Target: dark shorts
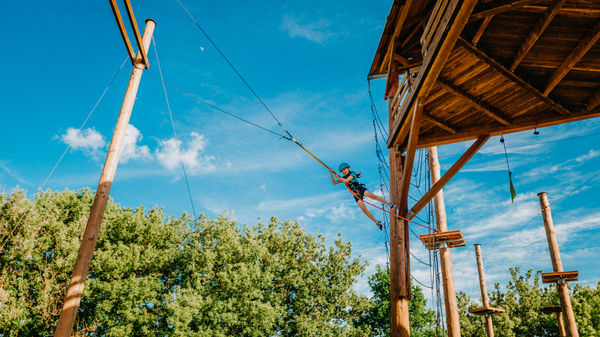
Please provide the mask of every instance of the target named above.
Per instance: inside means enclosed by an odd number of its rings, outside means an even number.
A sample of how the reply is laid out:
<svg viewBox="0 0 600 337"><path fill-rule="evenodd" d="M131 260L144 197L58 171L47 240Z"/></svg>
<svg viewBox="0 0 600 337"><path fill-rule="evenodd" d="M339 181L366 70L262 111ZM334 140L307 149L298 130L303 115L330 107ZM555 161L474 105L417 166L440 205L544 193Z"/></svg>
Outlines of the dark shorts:
<svg viewBox="0 0 600 337"><path fill-rule="evenodd" d="M364 184L360 184L358 188L360 190L354 192L356 195L353 194L353 196L356 202L358 202L358 200L362 200L364 197L364 192L368 190ZM358 197L356 196L357 194L358 196Z"/></svg>

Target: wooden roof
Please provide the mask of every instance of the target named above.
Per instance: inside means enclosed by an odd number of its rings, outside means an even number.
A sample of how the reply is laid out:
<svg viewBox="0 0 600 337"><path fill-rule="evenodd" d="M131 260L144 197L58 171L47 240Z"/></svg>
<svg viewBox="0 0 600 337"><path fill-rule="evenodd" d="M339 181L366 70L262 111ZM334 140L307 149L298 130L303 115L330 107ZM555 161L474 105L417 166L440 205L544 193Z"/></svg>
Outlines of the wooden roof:
<svg viewBox="0 0 600 337"><path fill-rule="evenodd" d="M411 87L407 95L396 100L399 105L392 117L392 126L388 146L405 145L410 112L416 97L421 96L424 101L417 148L469 140L485 135L497 135L543 127L600 116L600 30L600 1L566 0L479 0L475 6L450 52L444 55L431 53L431 58L445 57L440 71L420 76L413 75L413 83L406 81ZM392 64L399 71L410 68L416 69L427 61L426 49L423 45L424 34L439 3L453 3L453 0L433 0L413 1L407 0L402 3L394 1L369 74L370 76L388 73ZM424 90L418 82L435 81Z"/></svg>

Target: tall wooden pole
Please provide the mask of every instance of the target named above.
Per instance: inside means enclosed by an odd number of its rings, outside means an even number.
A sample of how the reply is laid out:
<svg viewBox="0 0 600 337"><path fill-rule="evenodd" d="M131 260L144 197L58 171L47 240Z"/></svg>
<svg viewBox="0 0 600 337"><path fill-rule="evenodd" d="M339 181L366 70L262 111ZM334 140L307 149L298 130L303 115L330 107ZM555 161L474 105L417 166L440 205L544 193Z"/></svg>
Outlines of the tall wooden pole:
<svg viewBox="0 0 600 337"><path fill-rule="evenodd" d="M454 283L450 249L447 247L440 247L440 256L445 306L448 337L461 337L458 309ZM441 189L434 197L434 204L437 228L439 232L448 232L443 191ZM429 154L430 166L432 185L436 183L441 178L440 167L438 156L437 147L430 147L428 150Z"/></svg>
<svg viewBox="0 0 600 337"><path fill-rule="evenodd" d="M563 319L562 318L561 312L557 312L555 313L556 315L558 324L559 336L562 337L566 337L566 332Z"/></svg>
<svg viewBox="0 0 600 337"><path fill-rule="evenodd" d="M138 52L116 125L103 168L79 251L72 274L54 336L59 337L67 337L71 336L76 315L81 299L98 235L110 190L113 181L126 132L144 67L140 52ZM147 19L143 37L143 47L147 53L150 44L155 24L153 20Z"/></svg>
<svg viewBox="0 0 600 337"><path fill-rule="evenodd" d="M538 193L544 224L546 234L554 272L560 272L564 271L556 238L551 211L546 192ZM564 323L568 337L579 337L573 310L566 283L564 282L557 282L557 289L562 310L563 316L566 318Z"/></svg>
<svg viewBox="0 0 600 337"><path fill-rule="evenodd" d="M482 258L481 253L480 244L475 244L475 248L477 260L478 272L479 276L480 286L482 297L482 303L484 308L489 308L489 303L484 271ZM488 337L494 337L494 333L492 320L491 313L485 313L486 332Z"/></svg>

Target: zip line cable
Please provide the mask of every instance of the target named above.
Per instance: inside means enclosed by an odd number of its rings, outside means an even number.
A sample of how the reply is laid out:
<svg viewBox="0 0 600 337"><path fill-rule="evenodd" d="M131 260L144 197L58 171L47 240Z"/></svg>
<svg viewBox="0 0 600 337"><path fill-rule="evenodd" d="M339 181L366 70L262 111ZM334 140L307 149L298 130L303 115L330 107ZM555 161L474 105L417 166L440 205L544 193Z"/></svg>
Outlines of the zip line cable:
<svg viewBox="0 0 600 337"><path fill-rule="evenodd" d="M99 98L90 111L82 124L78 130L79 133L89 120L104 97L127 62L128 58L127 56L119 68L115 73L102 93ZM49 180L57 168L68 151L71 147L71 144L68 145L54 166L51 171L42 184L39 189L43 188Z"/></svg>
<svg viewBox="0 0 600 337"><path fill-rule="evenodd" d="M208 40L213 46L229 66L252 93L258 100L266 110L273 118L285 133L292 139L294 138L289 131L285 128L279 120L260 97L257 93L242 75L237 69L230 61L221 50L214 41L202 27L180 0L176 0L196 26Z"/></svg>
<svg viewBox="0 0 600 337"><path fill-rule="evenodd" d="M154 37L152 35L152 42L155 54L163 90L170 118L171 126L176 141L178 138L174 122L172 111L168 97L163 75L160 63L156 45ZM196 212L189 183L187 174L184 163L180 152L179 155L179 159L181 167L183 172L188 194L194 218L197 218Z"/></svg>
<svg viewBox="0 0 600 337"><path fill-rule="evenodd" d="M267 128L243 118L227 111L220 107L206 101L194 94L183 90L167 81L164 81L165 84L175 90L184 95L197 101L197 102L207 106L215 110L253 126L267 132L282 138L289 140L288 137L280 133L271 130ZM160 78L153 74L149 73L150 76L160 81Z"/></svg>

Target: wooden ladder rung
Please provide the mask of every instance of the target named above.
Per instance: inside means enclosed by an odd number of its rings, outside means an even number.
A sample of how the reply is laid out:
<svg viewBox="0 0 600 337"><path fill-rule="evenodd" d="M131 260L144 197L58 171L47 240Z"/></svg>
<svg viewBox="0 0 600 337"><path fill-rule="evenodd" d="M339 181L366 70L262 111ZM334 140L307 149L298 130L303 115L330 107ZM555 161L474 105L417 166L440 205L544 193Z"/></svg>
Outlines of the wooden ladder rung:
<svg viewBox="0 0 600 337"><path fill-rule="evenodd" d="M554 272L542 273L542 282L545 283L569 282L573 282L578 280L578 271L562 271L560 272Z"/></svg>
<svg viewBox="0 0 600 337"><path fill-rule="evenodd" d="M559 306L544 306L546 307L542 307L541 310L544 314L548 314L557 312L561 312L562 310L563 309Z"/></svg>
<svg viewBox="0 0 600 337"><path fill-rule="evenodd" d="M479 315L488 314L503 313L506 311L505 310L501 308L487 307L481 307L476 309L470 310L468 311L471 313Z"/></svg>
<svg viewBox="0 0 600 337"><path fill-rule="evenodd" d="M439 232L441 233L419 235L420 239L428 250L439 249L444 243L447 248L452 248L466 246L466 244L461 232L457 230L458 231Z"/></svg>

